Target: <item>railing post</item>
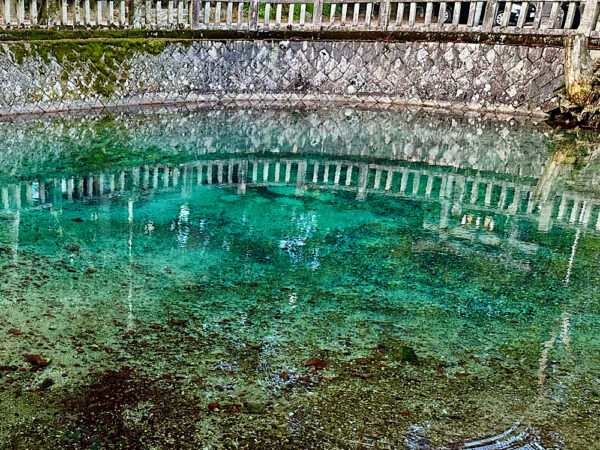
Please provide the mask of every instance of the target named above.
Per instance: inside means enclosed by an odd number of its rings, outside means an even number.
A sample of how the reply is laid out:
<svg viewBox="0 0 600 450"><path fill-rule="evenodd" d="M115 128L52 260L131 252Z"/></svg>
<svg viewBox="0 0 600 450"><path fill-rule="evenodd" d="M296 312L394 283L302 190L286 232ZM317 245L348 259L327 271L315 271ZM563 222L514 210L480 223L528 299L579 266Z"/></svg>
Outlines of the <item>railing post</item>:
<svg viewBox="0 0 600 450"><path fill-rule="evenodd" d="M8 29L10 26L12 17L11 16L11 4L10 0L5 0L4 3L4 12L5 24Z"/></svg>
<svg viewBox="0 0 600 450"><path fill-rule="evenodd" d="M30 6L31 20L31 24L34 26L38 24L38 11L37 0L32 0Z"/></svg>
<svg viewBox="0 0 600 450"><path fill-rule="evenodd" d="M191 28L194 29L198 29L200 24L200 20L201 4L202 0L192 0L191 11L192 9L191 18Z"/></svg>
<svg viewBox="0 0 600 450"><path fill-rule="evenodd" d="M498 9L498 0L488 0L485 11L484 16L482 31L486 32L492 31L493 26L496 13Z"/></svg>
<svg viewBox="0 0 600 450"><path fill-rule="evenodd" d="M568 99L572 102L581 107L585 107L589 102L593 88L595 65L591 57L588 47L588 37L582 33L578 33L577 35L567 36L565 43L565 61L564 65L565 79L565 86Z"/></svg>
<svg viewBox="0 0 600 450"><path fill-rule="evenodd" d="M142 24L141 22L142 14L142 5L141 1L137 0L134 0L133 17L133 27L136 29L140 29Z"/></svg>
<svg viewBox="0 0 600 450"><path fill-rule="evenodd" d="M145 27L146 29L150 28L151 22L152 24L152 20L151 1L147 0L145 2L144 8L145 16Z"/></svg>
<svg viewBox="0 0 600 450"><path fill-rule="evenodd" d="M320 31L321 29L323 10L323 0L314 0L313 7L313 30L316 31Z"/></svg>
<svg viewBox="0 0 600 450"><path fill-rule="evenodd" d="M125 27L127 26L126 15L126 9L125 2L124 0L120 0L119 9L119 23L120 27ZM89 0L85 0L88 1L89 3Z"/></svg>
<svg viewBox="0 0 600 450"><path fill-rule="evenodd" d="M258 15L259 11L258 6L258 0L251 0L249 6L249 29L252 30L257 30L258 26Z"/></svg>
<svg viewBox="0 0 600 450"><path fill-rule="evenodd" d="M590 36L591 32L595 31L598 20L599 12L598 4L598 0L586 0L584 9L578 31L586 36Z"/></svg>
<svg viewBox="0 0 600 450"><path fill-rule="evenodd" d="M25 18L25 4L24 0L19 0L17 7L17 13L18 23L19 27L24 26Z"/></svg>
<svg viewBox="0 0 600 450"><path fill-rule="evenodd" d="M91 22L91 13L90 0L84 0L84 22L86 26L90 26Z"/></svg>
<svg viewBox="0 0 600 450"><path fill-rule="evenodd" d="M390 20L391 8L391 0L381 0L380 3L379 22L378 26L381 31L387 31L389 24Z"/></svg>
<svg viewBox="0 0 600 450"><path fill-rule="evenodd" d="M57 0L48 0L47 2L46 0L47 14L47 24L49 28L56 26L57 19L59 15L58 12L59 4L58 6Z"/></svg>
<svg viewBox="0 0 600 450"><path fill-rule="evenodd" d="M114 17L114 0L109 0L108 3L108 13L107 24L110 28L110 26L114 26L115 22Z"/></svg>
<svg viewBox="0 0 600 450"><path fill-rule="evenodd" d="M103 21L103 9L102 1L98 0L96 6L96 26L101 26Z"/></svg>

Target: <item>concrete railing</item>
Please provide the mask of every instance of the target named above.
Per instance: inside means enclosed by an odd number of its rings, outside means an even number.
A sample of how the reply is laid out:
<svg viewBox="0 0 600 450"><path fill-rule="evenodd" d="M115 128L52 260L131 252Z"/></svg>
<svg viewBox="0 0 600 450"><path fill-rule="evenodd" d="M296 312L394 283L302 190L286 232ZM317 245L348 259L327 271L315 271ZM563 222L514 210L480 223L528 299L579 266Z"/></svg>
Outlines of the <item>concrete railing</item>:
<svg viewBox="0 0 600 450"><path fill-rule="evenodd" d="M321 0L276 0L268 2L257 0L244 1L160 0L133 1L115 0L0 0L0 29L37 27L44 28L92 28L196 29L321 31L328 30L371 31L434 31L491 32L521 34L563 35L582 33L589 36L598 33L598 0L574 1L548 0L535 2L487 1L460 1L452 2L437 0L418 2L405 0L359 1L341 0L326 3Z"/></svg>

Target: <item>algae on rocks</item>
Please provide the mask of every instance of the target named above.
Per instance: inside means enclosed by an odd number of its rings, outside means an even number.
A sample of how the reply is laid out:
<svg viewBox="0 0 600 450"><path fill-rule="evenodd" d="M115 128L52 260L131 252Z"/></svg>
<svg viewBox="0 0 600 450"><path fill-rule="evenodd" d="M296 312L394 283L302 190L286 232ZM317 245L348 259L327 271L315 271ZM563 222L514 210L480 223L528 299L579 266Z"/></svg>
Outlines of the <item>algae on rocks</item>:
<svg viewBox="0 0 600 450"><path fill-rule="evenodd" d="M61 65L62 71L60 78L62 83L68 83L77 86L76 91L85 96L90 97L96 94L102 97L109 97L116 92L127 82L130 62L136 54L158 55L164 51L167 45L167 40L137 39L120 39L116 40L63 40L5 43L0 51L8 55L16 64L21 65L29 58L36 58L47 64L54 61ZM38 94L42 97L49 94L45 91Z"/></svg>
<svg viewBox="0 0 600 450"><path fill-rule="evenodd" d="M587 37L583 35L568 36L565 51L565 84L556 94L556 106L548 112L551 121L568 125L582 126L587 128L600 129L600 70L591 58L587 43Z"/></svg>

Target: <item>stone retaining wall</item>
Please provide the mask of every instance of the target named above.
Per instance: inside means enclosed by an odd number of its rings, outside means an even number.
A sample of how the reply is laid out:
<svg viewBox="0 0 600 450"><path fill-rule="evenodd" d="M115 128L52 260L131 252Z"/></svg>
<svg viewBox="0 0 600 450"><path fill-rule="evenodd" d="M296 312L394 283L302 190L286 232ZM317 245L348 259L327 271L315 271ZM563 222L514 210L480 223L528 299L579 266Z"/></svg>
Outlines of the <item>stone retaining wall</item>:
<svg viewBox="0 0 600 450"><path fill-rule="evenodd" d="M540 113L551 105L555 91L564 80L564 49L557 47L536 47L477 43L338 41L209 40L181 41L120 39L111 41L60 41L29 43L5 43L0 50L0 114L10 114L177 102L252 100L261 101L326 102L339 101L375 104L410 104L508 112Z"/></svg>

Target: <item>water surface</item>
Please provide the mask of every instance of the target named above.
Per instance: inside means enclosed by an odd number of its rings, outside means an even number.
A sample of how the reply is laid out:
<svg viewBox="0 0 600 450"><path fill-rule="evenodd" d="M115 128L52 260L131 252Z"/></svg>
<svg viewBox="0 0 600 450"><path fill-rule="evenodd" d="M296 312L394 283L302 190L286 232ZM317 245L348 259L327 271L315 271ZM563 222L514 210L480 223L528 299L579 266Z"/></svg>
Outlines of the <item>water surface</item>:
<svg viewBox="0 0 600 450"><path fill-rule="evenodd" d="M302 111L253 109L197 110L138 111L0 122L0 447L253 448L436 448L480 441L533 448L593 448L600 432L599 247L600 177L597 144L589 137L506 120L457 117L427 113L346 110Z"/></svg>

